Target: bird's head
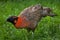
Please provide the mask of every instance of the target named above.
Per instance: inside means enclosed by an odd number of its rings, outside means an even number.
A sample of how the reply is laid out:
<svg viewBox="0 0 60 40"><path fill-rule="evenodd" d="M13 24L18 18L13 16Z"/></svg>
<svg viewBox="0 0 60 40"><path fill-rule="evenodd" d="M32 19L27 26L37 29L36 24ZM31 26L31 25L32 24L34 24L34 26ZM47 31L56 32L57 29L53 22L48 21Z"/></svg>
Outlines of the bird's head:
<svg viewBox="0 0 60 40"><path fill-rule="evenodd" d="M15 24L18 18L19 17L14 16L10 16L12 17L7 18L7 22L12 22L10 23Z"/></svg>
<svg viewBox="0 0 60 40"><path fill-rule="evenodd" d="M56 14L53 14L55 13L51 11L53 10L47 7L43 7L43 11L42 16L44 17L49 16L54 17L52 16L56 16Z"/></svg>

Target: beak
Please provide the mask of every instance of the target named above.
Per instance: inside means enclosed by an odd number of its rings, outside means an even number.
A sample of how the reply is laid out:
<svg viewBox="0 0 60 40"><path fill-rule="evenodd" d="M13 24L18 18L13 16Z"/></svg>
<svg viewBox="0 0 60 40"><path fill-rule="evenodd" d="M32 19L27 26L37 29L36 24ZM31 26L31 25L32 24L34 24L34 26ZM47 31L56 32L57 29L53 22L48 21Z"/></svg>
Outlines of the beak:
<svg viewBox="0 0 60 40"><path fill-rule="evenodd" d="M8 19L5 21L8 22L10 20Z"/></svg>
<svg viewBox="0 0 60 40"><path fill-rule="evenodd" d="M6 25L8 22L7 18L5 21Z"/></svg>
<svg viewBox="0 0 60 40"><path fill-rule="evenodd" d="M8 19L4 20L7 22L8 22Z"/></svg>

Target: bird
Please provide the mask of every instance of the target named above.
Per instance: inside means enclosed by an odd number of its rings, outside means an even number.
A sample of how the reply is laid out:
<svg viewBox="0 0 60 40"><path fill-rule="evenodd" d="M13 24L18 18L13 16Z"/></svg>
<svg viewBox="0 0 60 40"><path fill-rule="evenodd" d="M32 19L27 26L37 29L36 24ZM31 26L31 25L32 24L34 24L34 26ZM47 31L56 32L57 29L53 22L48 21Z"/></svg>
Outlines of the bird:
<svg viewBox="0 0 60 40"><path fill-rule="evenodd" d="M49 16L54 17L52 16L57 16L51 11L53 10L47 7L44 7L39 4L35 4L37 5L33 5L28 7L21 11L19 15L17 16L11 16L7 18L7 22L13 23L12 24L16 27L14 28L20 29L24 29L22 28L27 29L28 32L32 31L33 32L34 32L37 26L39 21L44 17Z"/></svg>

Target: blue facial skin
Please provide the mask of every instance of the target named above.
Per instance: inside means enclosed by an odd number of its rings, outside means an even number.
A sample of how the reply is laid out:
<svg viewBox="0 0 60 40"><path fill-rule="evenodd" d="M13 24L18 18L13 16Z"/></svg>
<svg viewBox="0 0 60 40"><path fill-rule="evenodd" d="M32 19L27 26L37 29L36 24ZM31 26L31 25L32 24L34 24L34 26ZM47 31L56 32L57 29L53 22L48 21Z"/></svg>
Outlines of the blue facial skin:
<svg viewBox="0 0 60 40"><path fill-rule="evenodd" d="M14 18L10 17L12 18L8 18L7 21L9 22L13 22L14 20Z"/></svg>
<svg viewBox="0 0 60 40"><path fill-rule="evenodd" d="M10 22L15 25L14 20L16 20L16 18L10 17L7 19L7 22Z"/></svg>
<svg viewBox="0 0 60 40"><path fill-rule="evenodd" d="M8 18L7 21L7 22L11 22L12 24L16 24L13 22L19 18L15 16L12 16Z"/></svg>

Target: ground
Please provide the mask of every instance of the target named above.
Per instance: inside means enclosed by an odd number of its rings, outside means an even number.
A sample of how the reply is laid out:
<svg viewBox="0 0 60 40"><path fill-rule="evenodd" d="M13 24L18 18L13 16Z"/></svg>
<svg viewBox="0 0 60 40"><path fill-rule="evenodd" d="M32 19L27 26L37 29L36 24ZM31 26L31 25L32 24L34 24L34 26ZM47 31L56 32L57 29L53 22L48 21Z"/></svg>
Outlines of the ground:
<svg viewBox="0 0 60 40"><path fill-rule="evenodd" d="M60 40L60 0L15 0L11 1L13 0L7 0L9 1L5 0L0 0L0 40ZM32 5L36 5L34 4L41 4L42 6L46 6L51 8L53 11L54 13L55 11L55 15L56 14L59 16L52 17L48 16L44 18L42 18L42 19L39 23L34 33L34 37L33 38L31 32L29 33L25 30L27 29L17 29L10 23L6 22L6 20L9 16L13 15L18 16L21 11L25 8Z"/></svg>

